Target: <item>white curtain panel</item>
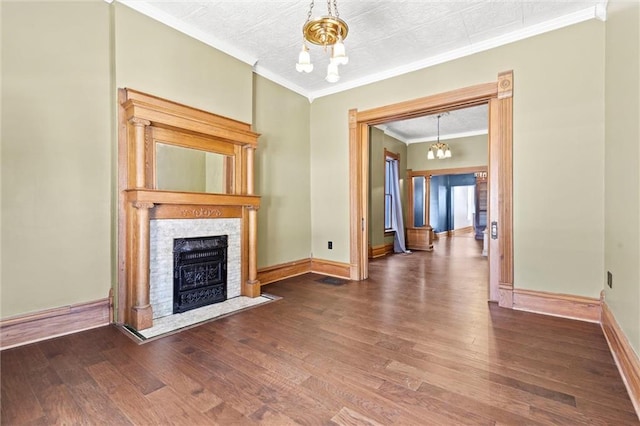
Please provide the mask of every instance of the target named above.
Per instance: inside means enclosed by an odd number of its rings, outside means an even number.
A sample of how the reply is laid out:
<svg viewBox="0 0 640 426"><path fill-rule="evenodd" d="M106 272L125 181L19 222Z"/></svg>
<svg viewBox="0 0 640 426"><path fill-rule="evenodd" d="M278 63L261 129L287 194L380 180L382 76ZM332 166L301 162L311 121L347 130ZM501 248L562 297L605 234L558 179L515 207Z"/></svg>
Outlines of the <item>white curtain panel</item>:
<svg viewBox="0 0 640 426"><path fill-rule="evenodd" d="M403 213L399 183L398 160L393 160L392 163L390 180L392 184L391 187L391 192L393 203L392 209L393 209L391 228L395 231L394 248L394 253L406 253L410 252L406 249L404 232Z"/></svg>

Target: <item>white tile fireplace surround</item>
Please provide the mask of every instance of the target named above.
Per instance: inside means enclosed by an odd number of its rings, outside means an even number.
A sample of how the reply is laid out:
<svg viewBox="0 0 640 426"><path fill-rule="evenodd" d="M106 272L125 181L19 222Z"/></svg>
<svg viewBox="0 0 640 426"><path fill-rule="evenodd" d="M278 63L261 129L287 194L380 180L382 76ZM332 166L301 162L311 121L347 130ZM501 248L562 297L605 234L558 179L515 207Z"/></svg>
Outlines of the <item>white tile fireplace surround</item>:
<svg viewBox="0 0 640 426"><path fill-rule="evenodd" d="M228 235L227 262L227 298L230 299L241 295L241 218L218 218L216 219L159 219L150 221L149 267L150 271L150 301L153 311L153 319L173 315L173 249L174 239L179 238L202 237L224 235Z"/></svg>

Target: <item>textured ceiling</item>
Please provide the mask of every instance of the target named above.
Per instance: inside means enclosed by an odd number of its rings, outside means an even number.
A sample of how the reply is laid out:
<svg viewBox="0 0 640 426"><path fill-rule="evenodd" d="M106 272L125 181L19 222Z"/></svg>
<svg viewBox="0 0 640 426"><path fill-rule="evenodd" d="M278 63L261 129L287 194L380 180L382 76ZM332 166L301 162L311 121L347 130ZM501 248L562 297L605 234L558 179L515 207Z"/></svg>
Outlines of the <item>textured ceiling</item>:
<svg viewBox="0 0 640 426"><path fill-rule="evenodd" d="M488 106L485 104L477 106L456 110L443 114L440 119L440 140L445 140L455 138L478 135L487 133L488 125ZM387 134L407 144L423 142L431 142L436 140L438 135L437 115L430 115L399 121L390 122L377 126Z"/></svg>
<svg viewBox="0 0 640 426"><path fill-rule="evenodd" d="M311 99L323 96L443 62L593 18L605 19L607 1L585 0L476 0L464 1L338 0L339 15L350 27L345 43L350 63L340 66L340 82L330 84L324 80L330 55L318 46L310 45L311 58L315 68L310 74L296 72L295 65L302 43L302 30L309 8L309 0L278 1L274 0L251 1L243 0L116 0L122 3L252 65L257 73ZM326 14L326 1L317 1L313 10L314 17ZM461 133L474 130L460 127L456 132Z"/></svg>

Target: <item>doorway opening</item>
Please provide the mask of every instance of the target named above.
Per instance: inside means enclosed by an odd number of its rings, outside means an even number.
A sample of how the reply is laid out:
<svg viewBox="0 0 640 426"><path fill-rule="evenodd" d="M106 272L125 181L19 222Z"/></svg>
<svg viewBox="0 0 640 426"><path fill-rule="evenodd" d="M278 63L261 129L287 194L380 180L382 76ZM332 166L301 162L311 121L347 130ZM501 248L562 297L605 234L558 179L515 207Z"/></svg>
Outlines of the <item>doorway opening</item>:
<svg viewBox="0 0 640 426"><path fill-rule="evenodd" d="M349 110L350 178L350 277L354 280L366 279L368 275L368 195L367 186L369 171L369 127L395 120L439 113L487 103L489 107L489 158L488 177L489 223L492 231L489 243L489 300L498 302L500 306L513 307L513 258L512 171L513 71L499 73L497 81L459 89L439 94L364 111Z"/></svg>

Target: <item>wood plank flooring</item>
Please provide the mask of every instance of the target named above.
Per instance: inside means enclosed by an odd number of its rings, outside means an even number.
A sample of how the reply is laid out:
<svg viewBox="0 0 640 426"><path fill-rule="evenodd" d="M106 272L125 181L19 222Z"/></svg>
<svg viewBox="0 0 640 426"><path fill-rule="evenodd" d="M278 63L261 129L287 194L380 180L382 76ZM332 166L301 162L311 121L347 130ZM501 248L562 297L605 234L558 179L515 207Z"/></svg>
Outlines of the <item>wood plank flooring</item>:
<svg viewBox="0 0 640 426"><path fill-rule="evenodd" d="M284 299L138 346L114 325L1 352L1 424L69 424L148 425L152 424L391 425L437 425L638 424L638 420L598 325L503 309L487 302L487 261L480 256L480 244L471 238L457 237L438 241L434 252L390 256L370 262L370 279L338 285L319 283L320 275L309 274L265 286L262 290Z"/></svg>

